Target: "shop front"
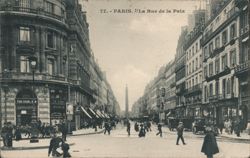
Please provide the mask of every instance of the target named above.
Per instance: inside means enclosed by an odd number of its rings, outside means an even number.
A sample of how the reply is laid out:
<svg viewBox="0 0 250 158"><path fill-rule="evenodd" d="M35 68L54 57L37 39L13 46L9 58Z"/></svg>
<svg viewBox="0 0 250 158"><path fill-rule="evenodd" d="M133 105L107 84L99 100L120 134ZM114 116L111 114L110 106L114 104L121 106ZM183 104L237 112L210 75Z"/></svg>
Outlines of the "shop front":
<svg viewBox="0 0 250 158"><path fill-rule="evenodd" d="M66 109L67 95L67 91L62 89L55 89L51 88L50 91L50 113L51 123L52 125L57 124L66 119Z"/></svg>
<svg viewBox="0 0 250 158"><path fill-rule="evenodd" d="M31 123L36 121L37 119L37 110L38 112L37 103L37 97L35 93L31 90L29 89L22 89L16 96L16 125L20 125L25 126L23 125L28 125Z"/></svg>

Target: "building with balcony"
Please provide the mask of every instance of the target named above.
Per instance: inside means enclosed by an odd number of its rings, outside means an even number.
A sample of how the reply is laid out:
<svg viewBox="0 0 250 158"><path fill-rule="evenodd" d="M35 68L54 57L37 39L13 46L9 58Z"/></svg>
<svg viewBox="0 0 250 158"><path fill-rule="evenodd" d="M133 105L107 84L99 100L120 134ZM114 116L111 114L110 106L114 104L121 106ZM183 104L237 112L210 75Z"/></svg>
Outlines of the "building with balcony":
<svg viewBox="0 0 250 158"><path fill-rule="evenodd" d="M182 26L182 31L180 36L179 37L177 46L176 51L175 61L176 67L175 65L176 87L176 117L178 118L182 118L186 117L186 116L185 100L184 93L185 95L185 84L186 66L186 53L184 49L185 39L186 36L188 32L187 30L187 26L183 27Z"/></svg>
<svg viewBox="0 0 250 158"><path fill-rule="evenodd" d="M175 92L176 92L175 71L175 66L174 59L167 64L167 65L165 69L165 95L163 95L164 97L164 108L163 108L165 115L165 122L169 116L170 117L171 114L174 115L174 110L176 107L176 97Z"/></svg>
<svg viewBox="0 0 250 158"><path fill-rule="evenodd" d="M28 124L35 119L39 119L43 122L50 122L54 120L66 118L66 102L68 99L68 79L68 46L66 42L68 29L65 19L66 19L66 5L64 1L56 0L52 2L48 1L34 0L20 0L16 1L2 0L0 3L0 52L1 58L0 62L1 84L1 109L5 109L3 113L4 119L6 121L10 121L16 124L23 125ZM29 56L35 56L37 60L34 70L31 67L29 60ZM32 71L35 73L33 78Z"/></svg>
<svg viewBox="0 0 250 158"><path fill-rule="evenodd" d="M203 64L202 57L202 48L200 44L202 37L202 30L204 25L204 21L203 20L203 24L197 25L196 26L187 36L186 43L185 42L186 60L186 81L185 100L185 104L187 108L187 117L194 119L194 117L200 117L201 115L202 101L201 103L202 93L202 62Z"/></svg>
<svg viewBox="0 0 250 158"><path fill-rule="evenodd" d="M91 52L89 38L88 24L86 21L86 14L82 9L77 0L66 1L62 0L0 0L0 56L1 112L1 120L19 125L25 125L38 120L47 123L57 123L61 120L66 119L66 103L69 102L74 105L74 109L90 108L96 101L96 88L102 79L95 79L96 83L91 83ZM73 122L76 122L77 127L80 127L84 117L82 113L77 113L78 117L73 117Z"/></svg>
<svg viewBox="0 0 250 158"><path fill-rule="evenodd" d="M203 49L203 101L202 99L205 109L203 112L207 118L215 123L220 124L226 119L234 119L237 115L239 90L238 89L238 79L235 75L235 66L239 64L239 9L235 5L235 0L228 0L223 3L217 14L212 17L206 24L204 31L202 40L201 45Z"/></svg>
<svg viewBox="0 0 250 158"><path fill-rule="evenodd" d="M249 122L250 118L250 90L249 86L250 78L249 74L250 68L250 51L249 47L250 43L249 36L249 10L250 6L249 5L249 1L245 0L244 1L238 0L236 0L235 3L236 7L240 10L239 16L240 20L239 29L239 63L235 68L235 75L238 77L239 81L239 101L238 101L240 113L242 117L243 121L243 125L245 129L247 125L247 122Z"/></svg>

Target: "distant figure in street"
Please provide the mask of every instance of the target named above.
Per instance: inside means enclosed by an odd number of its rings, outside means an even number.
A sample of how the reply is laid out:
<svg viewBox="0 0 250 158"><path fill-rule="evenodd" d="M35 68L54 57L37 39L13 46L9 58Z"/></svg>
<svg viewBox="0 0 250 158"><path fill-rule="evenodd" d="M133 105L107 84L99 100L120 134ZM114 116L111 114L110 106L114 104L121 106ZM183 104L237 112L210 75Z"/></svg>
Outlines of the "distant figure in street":
<svg viewBox="0 0 250 158"><path fill-rule="evenodd" d="M140 124L140 126L139 137L145 137L146 135L146 131L143 124Z"/></svg>
<svg viewBox="0 0 250 158"><path fill-rule="evenodd" d="M159 122L158 125L158 133L155 135L159 135L159 133L161 138L162 136L162 126Z"/></svg>
<svg viewBox="0 0 250 158"><path fill-rule="evenodd" d="M139 130L139 126L137 122L134 124L134 129L137 133Z"/></svg>
<svg viewBox="0 0 250 158"><path fill-rule="evenodd" d="M3 142L3 143L6 148L7 144L7 139L6 135L7 137L8 128L6 123L4 123L4 126L2 128L1 135Z"/></svg>
<svg viewBox="0 0 250 158"><path fill-rule="evenodd" d="M150 121L147 121L147 127L149 131L153 131L151 129L151 125Z"/></svg>
<svg viewBox="0 0 250 158"><path fill-rule="evenodd" d="M216 138L213 132L211 127L207 127L206 130L207 132L205 138L204 136L204 140L201 151L202 152L206 155L207 155L207 158L213 158L213 155L217 153L219 153L218 144L217 146Z"/></svg>
<svg viewBox="0 0 250 158"><path fill-rule="evenodd" d="M186 144L183 137L183 131L184 129L183 122L179 122L179 124L177 128L177 136L178 134L176 145L179 145L179 139L181 139L184 146Z"/></svg>
<svg viewBox="0 0 250 158"><path fill-rule="evenodd" d="M220 134L224 133L223 132L224 124L223 123L219 123L219 126Z"/></svg>
<svg viewBox="0 0 250 158"><path fill-rule="evenodd" d="M129 119L127 122L127 128L128 136L130 136L130 127L131 129Z"/></svg>
<svg viewBox="0 0 250 158"><path fill-rule="evenodd" d="M104 133L105 135L107 131L110 136L110 132L111 128L110 125L108 121L107 120L104 124L104 127L105 129Z"/></svg>
<svg viewBox="0 0 250 158"><path fill-rule="evenodd" d="M54 134L53 134L51 139L50 142L48 153L48 158L50 155L52 151L52 155L54 158L54 156L58 157L62 155L62 154L57 151L57 149L61 146L59 145L63 142L62 138L56 136L58 135Z"/></svg>
<svg viewBox="0 0 250 158"><path fill-rule="evenodd" d="M61 126L61 130L62 136L63 141L66 141L67 133L67 129L68 131L66 123L64 121Z"/></svg>
<svg viewBox="0 0 250 158"><path fill-rule="evenodd" d="M20 126L17 126L14 134L15 136L16 141L18 141L22 139L21 135L21 131L19 127Z"/></svg>

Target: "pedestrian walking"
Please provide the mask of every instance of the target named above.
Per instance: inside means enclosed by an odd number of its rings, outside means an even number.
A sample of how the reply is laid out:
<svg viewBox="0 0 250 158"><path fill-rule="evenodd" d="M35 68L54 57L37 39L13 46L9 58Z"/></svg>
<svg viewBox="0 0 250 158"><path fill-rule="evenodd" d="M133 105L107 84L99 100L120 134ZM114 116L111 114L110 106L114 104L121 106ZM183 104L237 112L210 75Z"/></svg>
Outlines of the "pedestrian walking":
<svg viewBox="0 0 250 158"><path fill-rule="evenodd" d="M48 158L50 155L52 151L52 156L56 156L58 157L62 155L62 153L58 152L57 149L60 148L60 143L64 142L63 141L62 138L59 137L55 134L53 134L51 139L50 142L49 148L48 151Z"/></svg>
<svg viewBox="0 0 250 158"><path fill-rule="evenodd" d="M129 119L127 122L127 128L128 136L130 136L130 127L131 129Z"/></svg>
<svg viewBox="0 0 250 158"><path fill-rule="evenodd" d="M134 129L137 133L139 130L139 126L137 122L136 122L134 126Z"/></svg>
<svg viewBox="0 0 250 158"><path fill-rule="evenodd" d="M151 129L151 124L149 120L147 123L147 127L149 131L153 131Z"/></svg>
<svg viewBox="0 0 250 158"><path fill-rule="evenodd" d="M145 137L146 135L146 131L143 124L140 124L140 126L139 137Z"/></svg>
<svg viewBox="0 0 250 158"><path fill-rule="evenodd" d="M183 131L184 129L183 122L179 122L179 124L177 128L177 140L176 145L179 145L179 140L180 138L184 146L186 144L183 137Z"/></svg>
<svg viewBox="0 0 250 158"><path fill-rule="evenodd" d="M221 123L219 123L220 134L224 133L223 132L224 125L222 121Z"/></svg>
<svg viewBox="0 0 250 158"><path fill-rule="evenodd" d="M63 158L67 158L71 157L70 153L69 152L69 148L70 150L69 144L64 142L65 141L62 141L62 145L61 146L63 153Z"/></svg>
<svg viewBox="0 0 250 158"><path fill-rule="evenodd" d="M65 122L63 122L61 126L61 128L62 138L65 143L67 135L68 128L67 130L67 126Z"/></svg>
<svg viewBox="0 0 250 158"><path fill-rule="evenodd" d="M18 141L22 139L21 132L21 131L19 127L20 126L17 126L14 134L15 136L16 141Z"/></svg>
<svg viewBox="0 0 250 158"><path fill-rule="evenodd" d="M104 124L104 129L105 127L104 133L105 135L107 131L110 136L110 129L111 131L110 127L111 129L109 122L106 121Z"/></svg>
<svg viewBox="0 0 250 158"><path fill-rule="evenodd" d="M3 127L2 128L1 135L3 142L5 148L7 145L7 134L8 128L6 123L5 122Z"/></svg>
<svg viewBox="0 0 250 158"><path fill-rule="evenodd" d="M207 132L205 137L204 138L204 139L201 151L202 152L206 155L207 155L207 158L213 158L213 155L217 153L219 153L219 151L215 135L214 134L211 127L207 127L206 129L206 133Z"/></svg>
<svg viewBox="0 0 250 158"><path fill-rule="evenodd" d="M159 135L159 133L161 138L162 136L162 126L159 122L158 125L158 133L155 135Z"/></svg>

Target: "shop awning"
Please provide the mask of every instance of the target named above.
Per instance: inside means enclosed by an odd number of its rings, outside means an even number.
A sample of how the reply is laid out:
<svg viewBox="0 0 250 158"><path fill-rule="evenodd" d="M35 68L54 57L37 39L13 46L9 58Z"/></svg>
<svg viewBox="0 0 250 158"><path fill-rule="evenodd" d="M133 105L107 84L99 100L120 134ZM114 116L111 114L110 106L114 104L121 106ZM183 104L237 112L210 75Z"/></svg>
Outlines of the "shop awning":
<svg viewBox="0 0 250 158"><path fill-rule="evenodd" d="M106 119L107 118L111 118L104 112L102 112Z"/></svg>
<svg viewBox="0 0 250 158"><path fill-rule="evenodd" d="M99 118L99 116L90 108L89 107L90 112L97 118Z"/></svg>
<svg viewBox="0 0 250 158"><path fill-rule="evenodd" d="M101 118L105 118L105 117L98 109L96 112Z"/></svg>
<svg viewBox="0 0 250 158"><path fill-rule="evenodd" d="M90 118L92 119L92 118L85 109L81 106L82 111Z"/></svg>
<svg viewBox="0 0 250 158"><path fill-rule="evenodd" d="M171 112L172 111L168 112L166 116L169 117L171 114Z"/></svg>

